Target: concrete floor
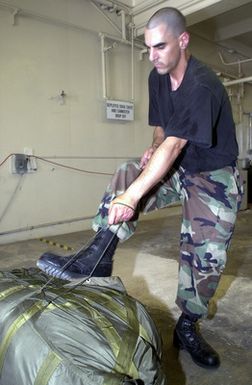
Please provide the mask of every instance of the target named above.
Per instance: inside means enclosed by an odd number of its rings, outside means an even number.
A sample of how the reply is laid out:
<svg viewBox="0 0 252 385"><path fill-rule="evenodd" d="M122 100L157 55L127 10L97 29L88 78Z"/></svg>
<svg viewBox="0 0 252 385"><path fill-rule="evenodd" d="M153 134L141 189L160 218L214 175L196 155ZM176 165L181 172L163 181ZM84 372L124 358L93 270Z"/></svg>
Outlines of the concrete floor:
<svg viewBox="0 0 252 385"><path fill-rule="evenodd" d="M252 210L248 209L239 213L234 237L230 249L228 262L215 297L211 304L209 318L201 323L202 333L205 337L219 353L221 358L221 365L219 369L210 371L199 367L194 364L186 352L180 352L178 356L172 345L172 333L179 312L174 303L177 286L177 261L180 224L180 210L172 208L164 217L156 219L150 215L150 219L140 222L135 236L119 246L116 253L113 274L120 276L129 294L141 301L147 308L155 322L163 341L163 367L168 379L168 385L247 385L252 383L252 252L252 239L251 235L252 221ZM0 246L0 270L9 270L13 268L35 266L35 261L44 252L50 250L60 254L69 254L56 246L51 246L38 240L29 240ZM92 231L81 232L54 237L50 240L70 246L77 250L93 235Z"/></svg>

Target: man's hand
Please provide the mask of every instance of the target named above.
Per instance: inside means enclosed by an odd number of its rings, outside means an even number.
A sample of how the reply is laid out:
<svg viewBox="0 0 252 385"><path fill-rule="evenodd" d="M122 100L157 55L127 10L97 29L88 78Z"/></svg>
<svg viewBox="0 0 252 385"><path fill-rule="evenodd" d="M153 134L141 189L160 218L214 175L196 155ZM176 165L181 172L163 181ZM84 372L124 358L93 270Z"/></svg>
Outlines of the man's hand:
<svg viewBox="0 0 252 385"><path fill-rule="evenodd" d="M140 161L140 168L143 169L145 168L148 162L151 158L154 152L155 151L153 147L149 147L144 153Z"/></svg>
<svg viewBox="0 0 252 385"><path fill-rule="evenodd" d="M109 208L108 223L110 225L128 221L134 216L136 207L138 202L133 200L128 195L126 191L124 194L122 194L116 198L112 201Z"/></svg>

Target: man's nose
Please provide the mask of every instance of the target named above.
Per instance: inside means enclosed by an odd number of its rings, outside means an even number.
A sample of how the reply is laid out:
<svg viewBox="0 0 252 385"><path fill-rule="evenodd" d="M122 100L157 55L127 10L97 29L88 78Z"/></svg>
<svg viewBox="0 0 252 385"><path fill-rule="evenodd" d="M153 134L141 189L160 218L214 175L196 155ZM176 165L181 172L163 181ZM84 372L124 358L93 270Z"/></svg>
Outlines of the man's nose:
<svg viewBox="0 0 252 385"><path fill-rule="evenodd" d="M158 56L158 53L156 49L154 48L156 47L150 47L149 50L149 60L152 62L156 60Z"/></svg>

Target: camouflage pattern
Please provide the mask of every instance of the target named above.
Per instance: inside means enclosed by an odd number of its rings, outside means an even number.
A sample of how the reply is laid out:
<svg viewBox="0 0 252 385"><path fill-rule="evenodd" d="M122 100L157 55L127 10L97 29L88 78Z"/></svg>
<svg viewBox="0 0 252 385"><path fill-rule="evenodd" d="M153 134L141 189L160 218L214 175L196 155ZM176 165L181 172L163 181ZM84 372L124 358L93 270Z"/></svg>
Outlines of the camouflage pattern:
<svg viewBox="0 0 252 385"><path fill-rule="evenodd" d="M145 213L166 207L175 202L182 202L182 217L179 266L178 289L176 303L182 311L190 315L201 317L207 315L209 301L215 293L220 277L226 263L227 251L234 229L236 217L242 199L242 185L237 168L229 166L219 170L194 174L188 172L181 168L177 171L172 171L141 200L137 211ZM107 227L108 209L111 201L117 196L123 193L127 188L137 177L141 172L139 160L134 160L123 164L115 173L106 190L93 223L93 227L96 232L99 227ZM121 240L127 240L133 233L137 227L137 213L131 221L111 226L110 230L116 233Z"/></svg>

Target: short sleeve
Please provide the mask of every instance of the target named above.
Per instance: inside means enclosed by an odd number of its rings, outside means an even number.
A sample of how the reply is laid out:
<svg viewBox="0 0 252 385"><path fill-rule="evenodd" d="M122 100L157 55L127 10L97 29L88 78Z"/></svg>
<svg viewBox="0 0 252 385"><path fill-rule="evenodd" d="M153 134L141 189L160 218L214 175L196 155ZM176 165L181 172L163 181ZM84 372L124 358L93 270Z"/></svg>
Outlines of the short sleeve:
<svg viewBox="0 0 252 385"><path fill-rule="evenodd" d="M200 146L209 148L213 145L214 137L214 128L218 117L219 109L217 101L209 89L203 86L199 86L186 91L184 89L182 93L174 92L173 98L174 113L170 118L165 128L166 136L174 136L186 139L192 143Z"/></svg>
<svg viewBox="0 0 252 385"><path fill-rule="evenodd" d="M154 72L152 71L149 76L148 82L149 96L149 110L148 121L150 126L161 126L161 122L157 97L158 91L158 83L155 79Z"/></svg>

